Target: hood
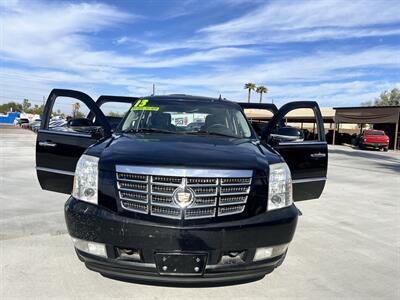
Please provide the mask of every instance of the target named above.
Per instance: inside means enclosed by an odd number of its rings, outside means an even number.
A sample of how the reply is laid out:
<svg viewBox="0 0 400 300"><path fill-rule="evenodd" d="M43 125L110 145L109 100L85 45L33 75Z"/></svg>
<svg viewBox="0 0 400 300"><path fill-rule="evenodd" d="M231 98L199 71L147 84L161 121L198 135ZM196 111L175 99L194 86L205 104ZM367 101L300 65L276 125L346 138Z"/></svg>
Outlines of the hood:
<svg viewBox="0 0 400 300"><path fill-rule="evenodd" d="M143 134L128 134L115 137L102 152L100 159L99 166L101 170L115 171L115 165L163 166L172 166L217 169L240 169L264 171L268 169L269 162L276 162L280 161L279 156L269 151L265 148L247 139L237 139L215 136L201 136L166 134L147 133Z"/></svg>

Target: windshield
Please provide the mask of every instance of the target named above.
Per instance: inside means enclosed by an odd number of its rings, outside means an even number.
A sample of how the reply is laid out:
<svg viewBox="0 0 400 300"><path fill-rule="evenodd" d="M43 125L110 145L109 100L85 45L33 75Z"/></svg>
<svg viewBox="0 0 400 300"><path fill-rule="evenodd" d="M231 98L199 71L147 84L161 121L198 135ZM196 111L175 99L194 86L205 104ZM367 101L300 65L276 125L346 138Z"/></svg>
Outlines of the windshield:
<svg viewBox="0 0 400 300"><path fill-rule="evenodd" d="M252 132L245 117L239 108L229 104L225 103L198 101L183 101L167 99L153 100L141 99L134 103L123 122L122 127L122 132L159 132L171 134L217 135L238 138L252 138Z"/></svg>
<svg viewBox="0 0 400 300"><path fill-rule="evenodd" d="M369 136L383 136L384 134L384 132L382 131L368 131L367 134Z"/></svg>

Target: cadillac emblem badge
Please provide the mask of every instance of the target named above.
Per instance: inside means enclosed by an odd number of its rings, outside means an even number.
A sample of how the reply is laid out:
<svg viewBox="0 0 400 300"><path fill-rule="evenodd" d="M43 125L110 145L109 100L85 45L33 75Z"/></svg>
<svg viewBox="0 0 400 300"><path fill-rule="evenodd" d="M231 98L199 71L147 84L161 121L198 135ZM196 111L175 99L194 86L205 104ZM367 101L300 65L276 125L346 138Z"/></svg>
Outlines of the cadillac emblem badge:
<svg viewBox="0 0 400 300"><path fill-rule="evenodd" d="M173 199L177 205L181 207L181 208L185 208L192 204L194 201L194 192L184 184L183 185L178 187L174 192L173 195Z"/></svg>

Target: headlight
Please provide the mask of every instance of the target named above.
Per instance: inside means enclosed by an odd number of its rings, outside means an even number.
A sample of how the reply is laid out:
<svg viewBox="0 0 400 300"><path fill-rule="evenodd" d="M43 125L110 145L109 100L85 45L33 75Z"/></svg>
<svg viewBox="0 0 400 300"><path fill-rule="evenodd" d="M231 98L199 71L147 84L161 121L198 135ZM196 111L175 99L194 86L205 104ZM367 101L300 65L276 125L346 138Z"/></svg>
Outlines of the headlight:
<svg viewBox="0 0 400 300"><path fill-rule="evenodd" d="M269 181L268 204L267 209L268 211L285 207L292 205L292 182L291 177L290 170L286 163L270 164Z"/></svg>
<svg viewBox="0 0 400 300"><path fill-rule="evenodd" d="M98 203L98 164L99 158L97 157L86 155L82 155L77 164L75 172L73 188L72 196L77 199L91 203L96 204Z"/></svg>

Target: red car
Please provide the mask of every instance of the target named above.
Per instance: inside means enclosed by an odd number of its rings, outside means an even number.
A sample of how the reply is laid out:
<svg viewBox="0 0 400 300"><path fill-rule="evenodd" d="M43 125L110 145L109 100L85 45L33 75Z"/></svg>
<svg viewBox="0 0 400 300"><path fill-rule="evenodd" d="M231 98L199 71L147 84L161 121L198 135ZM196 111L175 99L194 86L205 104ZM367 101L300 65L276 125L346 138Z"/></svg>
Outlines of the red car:
<svg viewBox="0 0 400 300"><path fill-rule="evenodd" d="M361 135L359 138L359 148L361 149L370 148L374 148L383 149L384 151L388 151L389 142L389 138L385 133L384 131L380 130L365 130Z"/></svg>

